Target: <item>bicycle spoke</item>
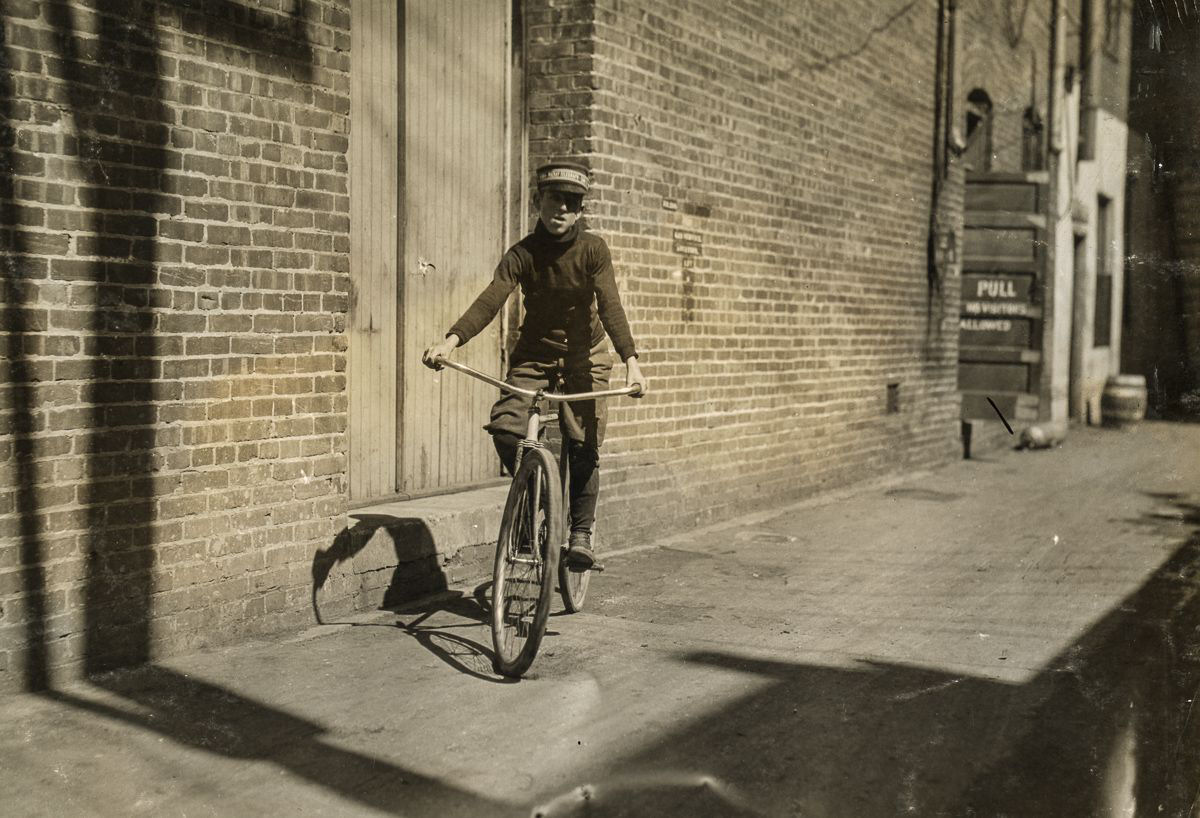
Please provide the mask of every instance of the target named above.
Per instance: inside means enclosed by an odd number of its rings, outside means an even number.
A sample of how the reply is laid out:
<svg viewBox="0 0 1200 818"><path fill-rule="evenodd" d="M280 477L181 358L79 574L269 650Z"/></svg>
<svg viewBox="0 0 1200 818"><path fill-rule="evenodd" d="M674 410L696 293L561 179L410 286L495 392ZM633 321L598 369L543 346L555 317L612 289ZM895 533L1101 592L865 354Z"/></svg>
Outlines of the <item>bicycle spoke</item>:
<svg viewBox="0 0 1200 818"><path fill-rule="evenodd" d="M492 627L497 669L506 675L518 676L529 667L543 638L559 555L556 550L549 550L555 537L553 529L559 526L561 517L560 498L555 492L558 483L546 479L554 471L552 458L543 450L534 448L527 452L527 459L517 471L504 514L500 541L497 546L494 580Z"/></svg>
<svg viewBox="0 0 1200 818"><path fill-rule="evenodd" d="M503 602L504 640L506 653L517 654L531 634L539 600L544 569L544 552L540 546L545 542L541 532L545 528L541 480L530 480L532 491L521 495L509 541L506 545L507 578Z"/></svg>

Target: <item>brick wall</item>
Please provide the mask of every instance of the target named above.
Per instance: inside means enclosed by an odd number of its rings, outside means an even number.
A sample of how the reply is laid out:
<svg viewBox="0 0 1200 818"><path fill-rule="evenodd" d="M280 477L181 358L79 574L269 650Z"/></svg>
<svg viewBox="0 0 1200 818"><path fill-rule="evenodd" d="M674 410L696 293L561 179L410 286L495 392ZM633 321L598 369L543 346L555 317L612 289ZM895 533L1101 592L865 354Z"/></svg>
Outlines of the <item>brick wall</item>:
<svg viewBox="0 0 1200 818"><path fill-rule="evenodd" d="M345 483L349 0L162 0L155 2L5 0L0 58L0 236L5 248L0 449L0 690L45 684L69 670L96 670L310 619L310 595L334 563L361 552L379 531L345 524ZM838 486L937 464L960 455L956 371L958 280L955 269L931 289L926 254L932 190L936 5L932 0L733 4L680 0L530 0L526 4L529 165L566 154L585 155L596 172L589 222L610 244L653 394L613 406L601 526L612 544L633 542ZM323 588L323 603L335 611L378 600L379 592L467 579L466 569L418 552L429 572L396 578L384 548L367 553L362 572L338 572ZM941 206L946 224L961 227L962 172L954 166ZM898 412L888 413L888 385L898 386Z"/></svg>
<svg viewBox="0 0 1200 818"><path fill-rule="evenodd" d="M1018 171L1022 169L1022 143L1025 111L1033 106L1043 124L1043 144L1048 130L1045 126L1050 46L1050 2L1010 2L1006 0L979 0L979 2L960 3L959 26L961 69L957 96L963 101L975 88L985 91L991 99L993 108L993 171ZM1065 0L1064 5L1064 60L1078 64L1078 40L1067 37L1067 32L1077 32L1079 19L1078 0ZM965 135L964 122L959 125Z"/></svg>
<svg viewBox="0 0 1200 818"><path fill-rule="evenodd" d="M0 689L44 685L61 671L98 670L309 616L312 552L333 540L344 507L345 337L348 220L347 175L349 20L347 0L217 0L213 2L84 0L67 3L6 0L0 12L0 235L4 248L4 380L0 395Z"/></svg>
<svg viewBox="0 0 1200 818"><path fill-rule="evenodd" d="M931 300L925 261L932 179L936 3L738 3L599 1L537 4L528 14L532 161L573 152L588 155L597 185L588 210L590 226L609 241L653 396L616 407L611 421L601 525L616 542L629 542L847 483L929 466L960 455L955 351L957 279ZM702 252L689 267L676 247L676 231ZM899 413L886 414L887 385L899 384Z"/></svg>

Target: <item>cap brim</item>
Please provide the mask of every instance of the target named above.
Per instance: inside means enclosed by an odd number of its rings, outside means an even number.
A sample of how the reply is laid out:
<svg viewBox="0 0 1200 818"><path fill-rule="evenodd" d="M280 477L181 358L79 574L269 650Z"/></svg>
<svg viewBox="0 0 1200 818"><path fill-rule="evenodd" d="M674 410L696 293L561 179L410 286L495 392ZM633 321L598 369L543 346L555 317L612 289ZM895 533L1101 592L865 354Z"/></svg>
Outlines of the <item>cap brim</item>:
<svg viewBox="0 0 1200 818"><path fill-rule="evenodd" d="M560 180L554 180L539 185L538 190L551 190L581 195L585 195L589 192L587 188L577 184Z"/></svg>

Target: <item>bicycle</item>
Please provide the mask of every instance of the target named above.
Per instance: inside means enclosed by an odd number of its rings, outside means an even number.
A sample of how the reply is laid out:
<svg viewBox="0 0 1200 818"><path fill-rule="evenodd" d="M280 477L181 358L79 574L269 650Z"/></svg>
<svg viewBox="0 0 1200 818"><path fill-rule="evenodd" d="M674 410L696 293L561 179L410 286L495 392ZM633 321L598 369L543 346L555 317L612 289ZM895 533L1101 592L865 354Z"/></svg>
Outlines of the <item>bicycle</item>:
<svg viewBox="0 0 1200 818"><path fill-rule="evenodd" d="M491 625L496 671L508 677L519 677L531 666L545 632L555 576L566 609L573 613L582 610L592 571L604 571L599 563L584 571L572 570L561 556L567 545L569 522L564 510L570 495L569 447L563 446L559 462L541 439L543 425L541 404L633 395L639 390L635 387L569 394L520 388L440 356L433 359L434 365L452 368L501 389L532 398L526 435L518 447L512 484L507 495L497 541L492 584ZM558 471L558 481L552 484L549 476ZM546 417L547 422L558 418L556 413Z"/></svg>

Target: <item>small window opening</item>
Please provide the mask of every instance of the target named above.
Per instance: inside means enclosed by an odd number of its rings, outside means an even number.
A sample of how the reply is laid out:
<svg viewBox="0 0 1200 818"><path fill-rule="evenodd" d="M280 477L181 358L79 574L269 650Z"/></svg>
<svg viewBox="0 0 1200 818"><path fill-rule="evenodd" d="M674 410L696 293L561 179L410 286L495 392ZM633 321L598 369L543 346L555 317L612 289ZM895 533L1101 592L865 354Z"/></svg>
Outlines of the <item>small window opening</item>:
<svg viewBox="0 0 1200 818"><path fill-rule="evenodd" d="M889 383L886 388L886 414L897 414L900 410L900 383Z"/></svg>
<svg viewBox="0 0 1200 818"><path fill-rule="evenodd" d="M1039 112L1031 106L1025 109L1022 120L1022 166L1024 170L1043 170L1043 123Z"/></svg>
<svg viewBox="0 0 1200 818"><path fill-rule="evenodd" d="M967 169L977 171L988 171L992 170L993 154L993 104L986 91L977 88L968 93L966 109L966 146L964 150L964 163Z"/></svg>

